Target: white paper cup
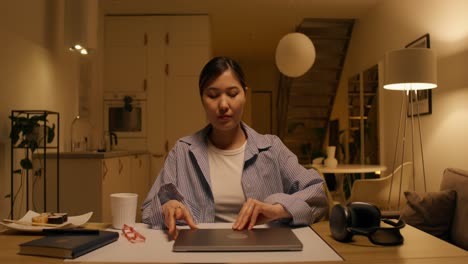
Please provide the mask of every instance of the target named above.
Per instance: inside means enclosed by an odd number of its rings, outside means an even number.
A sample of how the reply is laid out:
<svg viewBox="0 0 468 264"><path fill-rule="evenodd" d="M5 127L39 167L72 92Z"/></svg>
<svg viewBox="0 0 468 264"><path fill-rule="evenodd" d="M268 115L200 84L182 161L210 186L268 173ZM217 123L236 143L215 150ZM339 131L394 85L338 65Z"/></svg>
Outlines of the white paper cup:
<svg viewBox="0 0 468 264"><path fill-rule="evenodd" d="M134 193L115 193L110 195L111 204L112 224L113 228L118 229L122 229L124 224L132 226L135 224L137 204L138 195Z"/></svg>

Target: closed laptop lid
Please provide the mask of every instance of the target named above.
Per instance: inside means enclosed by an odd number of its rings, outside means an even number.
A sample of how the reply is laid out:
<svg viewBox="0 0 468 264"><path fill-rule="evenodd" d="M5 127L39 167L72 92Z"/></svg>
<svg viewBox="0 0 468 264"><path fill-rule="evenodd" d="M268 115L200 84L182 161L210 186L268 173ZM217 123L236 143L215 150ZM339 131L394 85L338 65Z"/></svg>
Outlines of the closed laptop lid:
<svg viewBox="0 0 468 264"><path fill-rule="evenodd" d="M250 230L246 230L238 231L230 229L185 229L179 230L179 234L173 246L173 251L178 252L201 251L298 251L302 250L303 246L301 242L290 228L282 227L276 228L262 228Z"/></svg>

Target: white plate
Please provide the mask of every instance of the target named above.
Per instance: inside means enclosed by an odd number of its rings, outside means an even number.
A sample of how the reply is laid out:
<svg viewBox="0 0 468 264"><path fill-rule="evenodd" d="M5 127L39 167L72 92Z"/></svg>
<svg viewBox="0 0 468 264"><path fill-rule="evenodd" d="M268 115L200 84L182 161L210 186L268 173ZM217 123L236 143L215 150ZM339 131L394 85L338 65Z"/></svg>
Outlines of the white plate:
<svg viewBox="0 0 468 264"><path fill-rule="evenodd" d="M29 210L22 218L17 220L18 221L26 223L31 223L31 225L20 224L16 223L8 223L0 222L0 224L9 228L21 231L36 232L40 232L44 229L55 229L64 228L77 227L82 225L89 221L93 213L94 212L90 212L82 215L76 216L69 216L67 221L62 224L53 227L45 226L32 226L32 218L36 216L41 215L39 213Z"/></svg>

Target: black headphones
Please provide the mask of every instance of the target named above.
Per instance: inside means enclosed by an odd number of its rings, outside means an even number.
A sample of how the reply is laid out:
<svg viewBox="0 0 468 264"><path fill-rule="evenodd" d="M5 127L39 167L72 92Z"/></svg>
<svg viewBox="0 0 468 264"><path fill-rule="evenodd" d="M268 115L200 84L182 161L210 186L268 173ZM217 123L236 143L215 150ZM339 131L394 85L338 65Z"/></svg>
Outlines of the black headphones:
<svg viewBox="0 0 468 264"><path fill-rule="evenodd" d="M333 207L330 217L330 228L332 237L338 241L345 242L351 241L353 235L362 235L367 236L372 243L379 245L399 245L403 243L404 239L399 230L405 226L405 222L401 219L397 222L387 219L381 219L381 213L378 207L372 204L361 202L353 202L345 206L338 204ZM380 222L381 220L392 227L381 227Z"/></svg>

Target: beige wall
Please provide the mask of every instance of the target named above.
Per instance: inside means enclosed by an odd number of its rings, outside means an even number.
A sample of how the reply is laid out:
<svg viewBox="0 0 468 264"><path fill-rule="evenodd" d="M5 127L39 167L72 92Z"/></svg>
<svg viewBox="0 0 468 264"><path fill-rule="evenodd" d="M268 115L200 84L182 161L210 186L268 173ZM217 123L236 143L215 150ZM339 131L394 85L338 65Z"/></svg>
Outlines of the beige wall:
<svg viewBox="0 0 468 264"><path fill-rule="evenodd" d="M428 31L431 35L431 45L438 54L439 88L433 91L433 114L422 118L427 176L430 190L437 190L443 169L447 167L456 167L468 169L466 162L468 143L465 139L468 129L468 76L466 72L468 57L468 0L386 0L357 23L343 74L344 79L380 61L388 50L400 48ZM63 0L18 0L3 2L0 20L0 92L0 217L7 218L9 207L9 199L2 198L9 193L10 180L9 123L8 116L13 109L44 109L60 112L61 124L61 149L68 149L69 145L65 140L70 130L71 121L78 112L78 94L80 79L79 57L67 52L63 45ZM245 69L248 83L252 90L275 90L278 82L278 73L272 61L263 62L253 59L239 61ZM395 113L395 106L399 105L398 97L394 92L383 91L384 130L383 147L385 151L384 163L390 167L396 136L393 129L399 117ZM342 84L337 97L337 102L343 101L346 93ZM335 109L334 116L345 110ZM276 105L276 93L272 104ZM253 113L246 109L248 115Z"/></svg>
<svg viewBox="0 0 468 264"><path fill-rule="evenodd" d="M60 122L61 148L65 146L64 136L70 129L71 120L77 114L78 82L79 62L75 54L70 54L63 45L63 0L16 0L14 1L2 1L0 20L0 121L0 218L7 218L10 206L9 199L4 198L10 191L10 147L9 140L10 122L8 118L12 110L45 110L56 111L60 113Z"/></svg>
<svg viewBox="0 0 468 264"><path fill-rule="evenodd" d="M430 33L431 48L437 53L438 61L438 82L439 88L433 90L433 115L421 116L427 184L430 192L438 190L443 170L448 167L456 167L468 170L467 156L468 152L468 142L466 138L468 130L468 75L466 71L468 65L468 1L464 0L392 0L383 2L357 23L355 27L337 99L344 106L346 91L344 83L350 76L365 69L382 60L386 51L402 48L407 44L426 33ZM383 163L391 169L393 162L393 156L396 139L396 128L398 124L400 101L399 93L381 89L382 102L383 154ZM417 189L422 190L422 175L417 173ZM334 108L333 116L340 116L345 110L341 108ZM420 160L420 155L416 153L416 161ZM419 163L416 170L421 171ZM411 145L408 141L406 149ZM410 159L408 154L406 160Z"/></svg>
<svg viewBox="0 0 468 264"><path fill-rule="evenodd" d="M276 111L277 99L277 92L279 81L279 72L274 64L270 61L257 61L254 60L250 61L239 61L245 72L247 84L250 91L248 95L251 100L252 96L252 92L257 91L268 91L272 93L272 130L273 134L277 134L277 115ZM249 116L244 116L247 123L255 128L255 124L252 117L254 115L262 115L262 113L256 113L250 110L254 107L250 104L256 103L249 100L250 105L247 106L246 111L249 111Z"/></svg>

